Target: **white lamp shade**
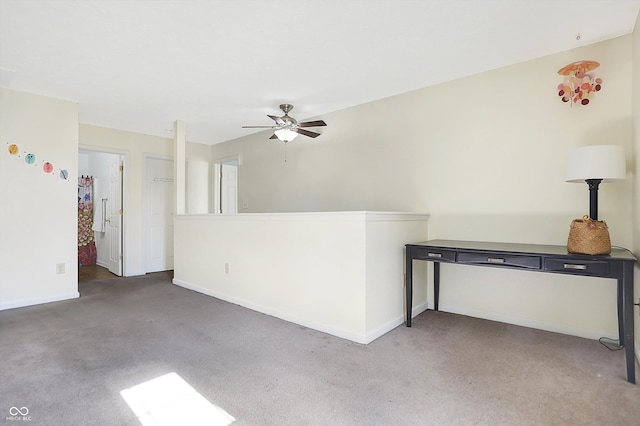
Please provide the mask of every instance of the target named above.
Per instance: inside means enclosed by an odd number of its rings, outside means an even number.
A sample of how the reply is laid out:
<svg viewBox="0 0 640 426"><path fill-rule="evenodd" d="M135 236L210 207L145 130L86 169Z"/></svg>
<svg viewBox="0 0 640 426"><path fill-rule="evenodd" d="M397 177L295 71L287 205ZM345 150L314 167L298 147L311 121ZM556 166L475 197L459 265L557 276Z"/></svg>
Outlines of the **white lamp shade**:
<svg viewBox="0 0 640 426"><path fill-rule="evenodd" d="M622 146L612 145L594 145L596 146L579 147L570 151L567 162L566 177L566 182L583 182L587 179L602 179L602 182L609 182L619 180L624 180L626 176L626 170L624 152Z"/></svg>
<svg viewBox="0 0 640 426"><path fill-rule="evenodd" d="M292 130L287 128L282 128L284 129L279 129L274 132L278 139L284 142L288 142L294 140L298 135L298 133Z"/></svg>

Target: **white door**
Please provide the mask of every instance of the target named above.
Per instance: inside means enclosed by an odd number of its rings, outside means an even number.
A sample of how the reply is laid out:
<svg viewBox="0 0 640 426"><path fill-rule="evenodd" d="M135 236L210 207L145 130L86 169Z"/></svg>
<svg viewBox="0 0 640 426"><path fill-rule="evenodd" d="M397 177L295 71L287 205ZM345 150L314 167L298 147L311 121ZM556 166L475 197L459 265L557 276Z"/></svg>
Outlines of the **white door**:
<svg viewBox="0 0 640 426"><path fill-rule="evenodd" d="M109 271L118 276L122 276L122 218L122 160L119 159L109 164L109 196L106 204L107 210L105 213L107 217L106 237L109 242L109 254L107 264Z"/></svg>
<svg viewBox="0 0 640 426"><path fill-rule="evenodd" d="M233 163L222 163L221 166L220 189L220 205L221 209L220 213L229 214L233 214L237 213L237 164Z"/></svg>
<svg viewBox="0 0 640 426"><path fill-rule="evenodd" d="M174 266L173 240L174 189L173 161L155 158L146 158L146 207L145 222L146 248L145 252L146 262L146 272L152 272L172 270Z"/></svg>

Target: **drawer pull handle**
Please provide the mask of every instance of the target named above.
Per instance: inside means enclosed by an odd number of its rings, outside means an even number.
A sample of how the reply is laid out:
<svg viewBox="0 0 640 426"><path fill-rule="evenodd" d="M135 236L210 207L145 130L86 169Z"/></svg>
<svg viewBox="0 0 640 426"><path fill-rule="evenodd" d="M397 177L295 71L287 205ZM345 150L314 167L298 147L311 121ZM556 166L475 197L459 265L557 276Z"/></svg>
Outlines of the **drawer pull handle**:
<svg viewBox="0 0 640 426"><path fill-rule="evenodd" d="M443 257L441 253L430 253L432 252L428 253L428 257L439 258Z"/></svg>
<svg viewBox="0 0 640 426"><path fill-rule="evenodd" d="M565 264L563 265L565 269L571 269L584 270L588 269L586 265L576 264Z"/></svg>
<svg viewBox="0 0 640 426"><path fill-rule="evenodd" d="M505 259L499 258L489 258L486 260L490 263L504 263L505 261Z"/></svg>

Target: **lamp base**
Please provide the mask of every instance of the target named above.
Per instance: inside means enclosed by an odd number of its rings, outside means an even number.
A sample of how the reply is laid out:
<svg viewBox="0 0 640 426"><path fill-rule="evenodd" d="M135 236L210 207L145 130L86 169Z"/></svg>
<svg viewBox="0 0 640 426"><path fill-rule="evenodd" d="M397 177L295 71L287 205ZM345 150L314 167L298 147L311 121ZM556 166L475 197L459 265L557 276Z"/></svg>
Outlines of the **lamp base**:
<svg viewBox="0 0 640 426"><path fill-rule="evenodd" d="M603 179L586 179L585 182L589 185L590 199L590 215L589 215L591 219L597 221L598 219L598 193L599 185Z"/></svg>
<svg viewBox="0 0 640 426"><path fill-rule="evenodd" d="M589 218L585 215L582 219L575 219L571 222L567 245L567 252L577 254L596 255L611 254L611 246L610 237L607 225L604 221L596 221Z"/></svg>

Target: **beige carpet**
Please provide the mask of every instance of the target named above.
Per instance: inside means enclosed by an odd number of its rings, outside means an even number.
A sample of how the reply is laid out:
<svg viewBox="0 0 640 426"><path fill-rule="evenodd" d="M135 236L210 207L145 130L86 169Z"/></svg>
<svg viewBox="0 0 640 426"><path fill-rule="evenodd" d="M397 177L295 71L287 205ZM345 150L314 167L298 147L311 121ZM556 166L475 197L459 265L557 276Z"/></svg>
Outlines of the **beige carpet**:
<svg viewBox="0 0 640 426"><path fill-rule="evenodd" d="M370 344L361 345L315 331L172 285L169 274L157 273L141 277L99 280L80 283L80 299L0 312L0 425L124 425L163 424L179 426L197 424L273 425L640 425L640 387L626 383L623 353L610 351L595 341L440 312L428 311L415 318L412 329L400 326ZM28 409L28 424L16 410Z"/></svg>

